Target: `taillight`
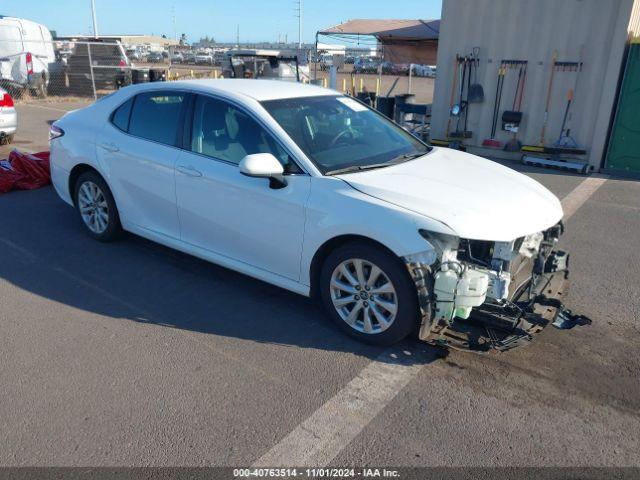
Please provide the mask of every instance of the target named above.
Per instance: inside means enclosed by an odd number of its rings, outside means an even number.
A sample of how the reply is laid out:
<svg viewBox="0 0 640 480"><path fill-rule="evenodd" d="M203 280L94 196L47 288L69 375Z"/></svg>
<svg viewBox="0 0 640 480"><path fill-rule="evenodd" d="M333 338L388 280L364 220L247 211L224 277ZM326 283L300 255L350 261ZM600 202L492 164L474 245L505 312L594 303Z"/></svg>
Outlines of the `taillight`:
<svg viewBox="0 0 640 480"><path fill-rule="evenodd" d="M31 76L34 72L33 67L33 58L31 53L27 51L26 56L26 60L27 74Z"/></svg>
<svg viewBox="0 0 640 480"><path fill-rule="evenodd" d="M50 141L54 139L58 138L64 135L65 131L60 128L54 124L52 124L49 131L49 139Z"/></svg>
<svg viewBox="0 0 640 480"><path fill-rule="evenodd" d="M5 93L0 99L0 107L13 107L14 103L12 97L7 93Z"/></svg>

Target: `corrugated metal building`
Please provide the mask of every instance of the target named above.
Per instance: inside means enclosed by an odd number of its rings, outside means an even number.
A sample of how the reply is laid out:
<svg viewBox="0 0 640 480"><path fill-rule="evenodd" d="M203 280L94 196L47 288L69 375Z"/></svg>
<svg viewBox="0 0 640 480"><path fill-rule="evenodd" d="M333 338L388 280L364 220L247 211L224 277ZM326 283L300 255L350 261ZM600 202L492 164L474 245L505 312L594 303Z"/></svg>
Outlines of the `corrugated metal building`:
<svg viewBox="0 0 640 480"><path fill-rule="evenodd" d="M520 59L528 61L528 73L522 110L524 115L519 134L520 140L526 144L538 145L543 122L553 51L558 51L560 61L582 61L584 65L574 103L570 123L572 137L588 151L588 161L596 169L600 168L607 139L626 44L630 31L640 31L640 0L444 0L438 54L438 68L432 114L432 138L444 138L448 121L456 54L467 55L476 47L480 47L480 63L477 80L484 86L485 100L482 104L471 104L469 108L468 130L473 131L473 138L465 140L470 152L482 155L517 159L520 155L481 147L483 139L490 138L499 65L502 59ZM555 79L547 131L547 144L551 144L559 137L569 90L573 87L575 77L568 72L558 72ZM511 110L519 72L511 70L505 80L501 111ZM498 125L497 138L504 143L512 137Z"/></svg>

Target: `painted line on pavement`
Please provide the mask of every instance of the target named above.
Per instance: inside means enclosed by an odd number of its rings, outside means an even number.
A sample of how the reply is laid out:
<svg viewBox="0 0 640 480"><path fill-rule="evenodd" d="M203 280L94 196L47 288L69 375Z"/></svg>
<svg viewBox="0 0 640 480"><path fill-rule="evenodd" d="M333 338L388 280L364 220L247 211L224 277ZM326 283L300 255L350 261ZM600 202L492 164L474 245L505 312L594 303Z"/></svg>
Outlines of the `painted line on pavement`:
<svg viewBox="0 0 640 480"><path fill-rule="evenodd" d="M580 207L608 180L609 176L593 176L586 179L582 182L562 200L562 204L564 211L564 219L565 221L575 214Z"/></svg>
<svg viewBox="0 0 640 480"><path fill-rule="evenodd" d="M30 103L19 103L15 105L15 106L19 108L22 107L30 107L44 109L49 110L66 113L76 109L82 108L88 105L75 106L75 108L71 109L71 110L53 107L48 106L44 105L38 105Z"/></svg>
<svg viewBox="0 0 640 480"><path fill-rule="evenodd" d="M287 467L296 466L323 467L329 464L398 394L422 369L426 362L416 354L411 363L406 362L407 355L395 347L387 350L360 371L358 375L343 388L254 463L253 467ZM568 220L608 179L608 177L588 177L561 201L565 212L564 220Z"/></svg>
<svg viewBox="0 0 640 480"><path fill-rule="evenodd" d="M299 425L281 441L254 463L255 467L325 466L339 454L342 449L348 445L417 374L425 365L425 356L396 348L387 350L369 364L352 380L332 398Z"/></svg>

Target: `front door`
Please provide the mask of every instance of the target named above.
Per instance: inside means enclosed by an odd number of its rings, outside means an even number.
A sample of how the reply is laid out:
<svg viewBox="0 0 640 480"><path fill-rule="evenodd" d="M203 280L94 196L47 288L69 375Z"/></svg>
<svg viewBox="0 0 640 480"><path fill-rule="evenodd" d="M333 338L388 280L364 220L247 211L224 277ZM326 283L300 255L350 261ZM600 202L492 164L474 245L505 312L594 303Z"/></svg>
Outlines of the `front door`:
<svg viewBox="0 0 640 480"><path fill-rule="evenodd" d="M310 191L310 177L302 173L279 143L247 113L223 101L205 96L198 96L193 106L193 126L186 150L181 152L176 165L176 193L182 240L188 243L289 279L298 281L305 219L305 205ZM270 188L268 179L244 177L237 166L247 154L271 152L282 162L289 174L285 176L287 185L279 190Z"/></svg>

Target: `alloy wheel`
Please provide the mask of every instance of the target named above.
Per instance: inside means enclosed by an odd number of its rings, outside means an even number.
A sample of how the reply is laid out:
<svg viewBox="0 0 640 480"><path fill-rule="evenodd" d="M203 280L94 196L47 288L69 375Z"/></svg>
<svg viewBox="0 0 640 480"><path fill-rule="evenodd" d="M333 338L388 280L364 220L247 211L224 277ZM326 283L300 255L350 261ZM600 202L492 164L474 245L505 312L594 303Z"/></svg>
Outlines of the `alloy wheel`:
<svg viewBox="0 0 640 480"><path fill-rule="evenodd" d="M78 191L78 206L82 218L86 226L94 233L99 235L105 232L109 223L109 211L107 201L104 194L98 185L90 181L83 182Z"/></svg>
<svg viewBox="0 0 640 480"><path fill-rule="evenodd" d="M339 264L334 270L331 277L330 292L333 305L342 320L352 328L360 332L368 334L376 334L387 330L395 320L398 309L398 300L394 285L384 271L372 262L361 259L348 259Z"/></svg>

